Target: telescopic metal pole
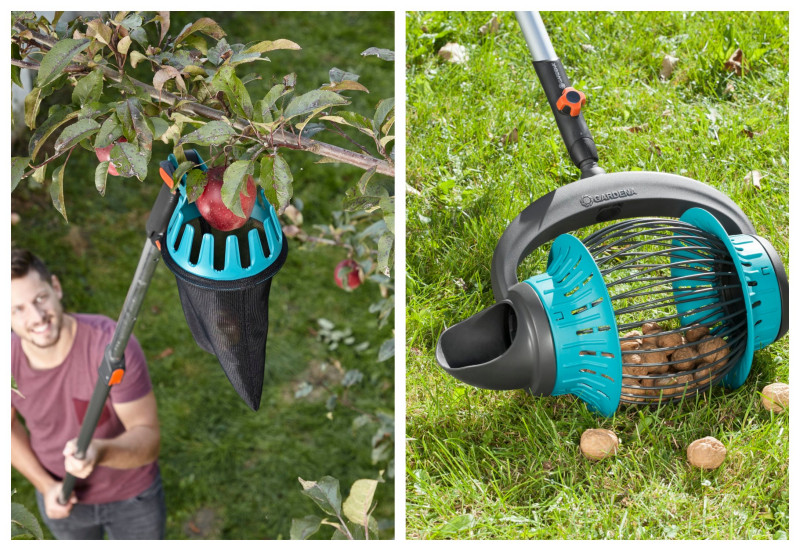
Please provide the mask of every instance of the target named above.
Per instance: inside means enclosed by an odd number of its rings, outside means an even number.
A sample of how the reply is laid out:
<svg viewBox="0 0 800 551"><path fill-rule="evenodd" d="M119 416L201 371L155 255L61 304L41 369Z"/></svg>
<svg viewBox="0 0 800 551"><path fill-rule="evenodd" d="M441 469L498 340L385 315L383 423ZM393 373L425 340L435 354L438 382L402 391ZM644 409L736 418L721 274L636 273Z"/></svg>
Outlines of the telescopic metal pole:
<svg viewBox="0 0 800 551"><path fill-rule="evenodd" d="M98 369L99 376L82 423L77 442L77 449L74 455L79 459L83 459L97 425L112 386L121 382L125 368L124 353L131 335L142 304L160 257L160 251L157 244L166 231L167 226L178 199L178 194L173 192L162 172L165 183L162 187L147 223L147 238L144 245L141 256L111 340L105 350L103 359ZM68 472L63 480L62 491L58 498L59 504L66 504L74 488L75 477ZM168 173L171 185L172 166L161 162L161 168Z"/></svg>
<svg viewBox="0 0 800 551"><path fill-rule="evenodd" d="M543 22L538 12L519 12L515 13L522 32L534 62L534 67L555 117L561 135L573 163L581 170L582 178L604 173L603 169L598 166L598 154L594 141L581 111L586 102L585 94L573 88L561 62L556 54Z"/></svg>

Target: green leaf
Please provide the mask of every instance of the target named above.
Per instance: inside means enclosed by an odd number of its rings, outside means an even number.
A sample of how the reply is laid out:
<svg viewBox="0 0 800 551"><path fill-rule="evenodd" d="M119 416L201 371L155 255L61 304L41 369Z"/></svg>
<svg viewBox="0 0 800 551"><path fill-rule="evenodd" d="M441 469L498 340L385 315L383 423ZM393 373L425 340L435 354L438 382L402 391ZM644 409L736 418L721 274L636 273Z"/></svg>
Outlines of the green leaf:
<svg viewBox="0 0 800 551"><path fill-rule="evenodd" d="M146 119L140 102L138 98L128 98L125 102L125 107L130 114L130 118L131 124L140 148L145 151L152 151L153 134L149 127L146 123Z"/></svg>
<svg viewBox="0 0 800 551"><path fill-rule="evenodd" d="M334 92L322 90L315 90L293 98L284 111L284 117L287 119L310 112L336 105L344 105L349 104L349 101L338 94Z"/></svg>
<svg viewBox="0 0 800 551"><path fill-rule="evenodd" d="M394 197L383 197L381 200L379 205L383 213L385 224L388 230L394 234Z"/></svg>
<svg viewBox="0 0 800 551"><path fill-rule="evenodd" d="M24 104L25 117L24 118L26 126L32 130L36 129L36 120L43 97L41 88L37 87L31 90L25 97Z"/></svg>
<svg viewBox="0 0 800 551"><path fill-rule="evenodd" d="M11 76L12 82L21 88L25 88L23 84L20 77L21 72L21 68L17 66L11 65ZM11 49L11 59L21 60L21 56L19 46L18 44L12 42Z"/></svg>
<svg viewBox="0 0 800 551"><path fill-rule="evenodd" d="M292 522L290 532L290 539L295 540L305 540L318 531L321 525L322 519L311 514L300 519L292 519Z"/></svg>
<svg viewBox="0 0 800 551"><path fill-rule="evenodd" d="M81 141L97 133L101 127L99 123L91 119L84 119L76 122L65 128L60 135L55 144L55 153L59 153L76 145Z"/></svg>
<svg viewBox="0 0 800 551"><path fill-rule="evenodd" d="M72 94L72 102L82 107L91 102L99 101L103 91L103 72L98 68L87 75L79 79Z"/></svg>
<svg viewBox="0 0 800 551"><path fill-rule="evenodd" d="M31 159L30 157L11 157L11 193L15 190L18 184L21 180L26 170Z"/></svg>
<svg viewBox="0 0 800 551"><path fill-rule="evenodd" d="M274 180L273 185L276 191L276 196L278 208L278 214L282 214L291 199L293 192L292 182L293 180L291 170L288 164L279 153L274 157L273 172Z"/></svg>
<svg viewBox="0 0 800 551"><path fill-rule="evenodd" d="M44 537L42 529L35 515L33 514L21 504L12 502L11 505L11 519L12 529L15 525L18 527L28 532L34 537L39 540L43 540Z"/></svg>
<svg viewBox="0 0 800 551"><path fill-rule="evenodd" d="M262 101L263 103L263 109L270 109L281 96L287 93L286 87L282 84L276 84L271 88ZM266 120L262 122L267 122Z"/></svg>
<svg viewBox="0 0 800 551"><path fill-rule="evenodd" d="M373 210L377 209L380 204L382 197L369 195L363 195L365 196L348 197L343 200L343 209L347 211L353 211L364 210L371 213Z"/></svg>
<svg viewBox="0 0 800 551"><path fill-rule="evenodd" d="M244 85L236 75L233 67L226 65L221 68L214 76L212 80L212 84L216 90L223 92L227 98L234 113L248 119L252 119L253 115L253 108L250 96Z"/></svg>
<svg viewBox="0 0 800 551"><path fill-rule="evenodd" d="M95 171L95 185L97 190L101 196L105 195L106 186L107 182L108 170L110 163L110 161L105 161L99 163Z"/></svg>
<svg viewBox="0 0 800 551"><path fill-rule="evenodd" d="M344 124L355 128L371 137L375 137L375 134L372 127L373 125L372 121L358 113L346 111L340 111L334 116L324 116L319 119L324 120L329 120L340 124Z"/></svg>
<svg viewBox="0 0 800 551"><path fill-rule="evenodd" d="M153 139L159 139L166 133L169 128L169 123L160 117L149 117L149 120L153 127Z"/></svg>
<svg viewBox="0 0 800 551"><path fill-rule="evenodd" d="M302 493L309 497L327 514L341 516L341 494L338 480L328 476L324 476L319 482L315 481L306 481L301 478L298 478L303 488Z"/></svg>
<svg viewBox="0 0 800 551"><path fill-rule="evenodd" d="M354 81L358 81L360 75L348 72L335 67L329 70L329 76L331 83L337 83L346 80Z"/></svg>
<svg viewBox="0 0 800 551"><path fill-rule="evenodd" d="M264 53L270 51L285 49L294 50L298 50L302 49L299 45L292 41L285 39L279 39L274 41L263 41L256 44L245 49L243 53L251 53L255 52L260 53Z"/></svg>
<svg viewBox="0 0 800 551"><path fill-rule="evenodd" d="M36 80L36 87L41 88L57 78L61 72L73 59L76 55L84 50L89 44L91 40L85 39L76 40L74 39L64 39L57 42L42 58Z"/></svg>
<svg viewBox="0 0 800 551"><path fill-rule="evenodd" d="M361 56L367 56L374 55L383 60L390 61L394 61L395 55L393 51L388 49L382 49L375 47L371 47L361 53Z"/></svg>
<svg viewBox="0 0 800 551"><path fill-rule="evenodd" d="M111 144L123 135L122 127L116 114L112 114L103 122L95 139L94 146L96 148L104 148Z"/></svg>
<svg viewBox="0 0 800 551"><path fill-rule="evenodd" d="M192 169L187 173L186 189L187 199L190 203L196 201L202 194L205 188L207 181L207 173L200 169ZM186 163L181 163L178 168L179 168ZM173 175L173 179L177 172Z"/></svg>
<svg viewBox="0 0 800 551"><path fill-rule="evenodd" d="M110 154L110 159L114 164L120 176L125 177L136 176L140 181L144 181L147 174L149 158L149 152L140 150L138 146L129 142L118 142L114 146Z"/></svg>
<svg viewBox="0 0 800 551"><path fill-rule="evenodd" d="M192 33L197 32L201 32L217 40L219 40L226 36L226 34L218 24L212 19L207 17L204 17L191 24L187 24L175 40L175 44L179 43Z"/></svg>
<svg viewBox="0 0 800 551"><path fill-rule="evenodd" d="M226 207L239 217L244 217L241 202L240 193L247 195L247 178L253 174L254 164L252 160L239 160L232 163L226 169L223 176L223 185L221 189L222 200Z"/></svg>
<svg viewBox="0 0 800 551"><path fill-rule="evenodd" d="M52 202L57 211L64 217L65 221L68 221L65 205L63 189L63 180L66 163L57 167L53 171L51 183L49 189Z"/></svg>
<svg viewBox="0 0 800 551"><path fill-rule="evenodd" d="M65 123L77 117L79 112L71 112L69 107L60 105L52 107L48 117L45 121L33 134L29 142L28 148L28 152L32 159L35 159L41 147L45 144L52 133Z"/></svg>
<svg viewBox="0 0 800 551"><path fill-rule="evenodd" d="M110 46L112 40L113 32L111 28L105 24L102 20L98 18L88 22L86 36L91 37L105 45Z"/></svg>
<svg viewBox="0 0 800 551"><path fill-rule="evenodd" d="M380 238L378 242L377 265L377 269L381 272L390 277L389 266L390 257L394 242L394 235L390 232L385 232Z"/></svg>
<svg viewBox="0 0 800 551"><path fill-rule="evenodd" d="M377 487L378 481L369 479L360 479L355 481L351 487L349 494L343 505L343 511L346 516L351 522L364 526L368 526L368 517L375 491Z"/></svg>
<svg viewBox="0 0 800 551"><path fill-rule="evenodd" d="M375 165L366 170L359 180L357 185L360 192L364 194L366 190L366 187L372 177L375 173L378 165Z"/></svg>
<svg viewBox="0 0 800 551"><path fill-rule="evenodd" d="M237 133L228 123L221 121L211 121L198 129L184 136L178 141L177 145L182 145L186 143L194 143L204 146L217 146L225 143Z"/></svg>
<svg viewBox="0 0 800 551"><path fill-rule="evenodd" d="M195 163L191 161L182 161L174 171L172 175L173 184L178 185L184 175L186 174L195 167ZM191 203L195 199L190 199ZM199 171L202 172L202 170Z"/></svg>
<svg viewBox="0 0 800 551"><path fill-rule="evenodd" d="M373 129L376 135L377 135L382 124L391 110L394 108L394 98L388 98L380 101L376 110L373 121Z"/></svg>

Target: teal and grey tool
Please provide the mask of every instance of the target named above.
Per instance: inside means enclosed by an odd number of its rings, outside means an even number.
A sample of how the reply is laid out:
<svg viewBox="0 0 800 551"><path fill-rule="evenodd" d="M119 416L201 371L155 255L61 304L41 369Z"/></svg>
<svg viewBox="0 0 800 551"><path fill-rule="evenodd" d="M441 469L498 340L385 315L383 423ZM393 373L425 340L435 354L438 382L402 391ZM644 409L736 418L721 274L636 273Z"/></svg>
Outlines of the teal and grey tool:
<svg viewBox="0 0 800 551"><path fill-rule="evenodd" d="M770 243L759 236L743 211L724 194L701 182L675 175L652 172L606 173L598 164L597 149L582 114L586 96L573 88L554 52L539 14L516 12L534 61L534 65L573 163L581 170L582 179L559 188L532 203L510 223L495 248L490 275L496 304L444 330L437 343L436 360L447 373L473 386L497 390L524 389L538 396L573 394L601 415L612 416L621 402L647 404L676 401L719 384L733 389L742 385L750 372L754 352L782 338L788 331L788 281L782 260ZM518 281L519 267L530 253L551 241L548 261L543 273ZM599 228L582 240L572 234L587 235L594 225Z"/></svg>

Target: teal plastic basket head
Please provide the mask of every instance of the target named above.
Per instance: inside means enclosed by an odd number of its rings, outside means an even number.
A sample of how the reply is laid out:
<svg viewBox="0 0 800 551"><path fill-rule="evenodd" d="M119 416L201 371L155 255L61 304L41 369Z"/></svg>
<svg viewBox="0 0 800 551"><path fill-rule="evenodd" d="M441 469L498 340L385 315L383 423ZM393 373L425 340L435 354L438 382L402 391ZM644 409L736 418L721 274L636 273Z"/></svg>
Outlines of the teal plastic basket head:
<svg viewBox="0 0 800 551"><path fill-rule="evenodd" d="M589 408L605 416L613 415L619 404L622 378L622 356L612 304L601 274L591 255L581 241L569 234L564 234L554 240L549 256L547 272L524 281L537 292L545 308L556 352L556 379L551 395L572 394L586 402Z"/></svg>
<svg viewBox="0 0 800 551"><path fill-rule="evenodd" d="M203 220L197 207L186 198L185 179L179 186L180 197L160 244L165 264L175 274L184 314L195 341L204 350L215 355L233 387L253 410L258 410L263 387L268 329L268 301L273 277L285 262L289 247L273 208L267 201L261 188L249 220L242 228L228 232L215 231ZM171 165L177 166L176 158L170 156ZM201 169L207 168L197 155Z"/></svg>
<svg viewBox="0 0 800 551"><path fill-rule="evenodd" d="M200 225L192 223L202 219L196 204L189 202L186 193L184 180L179 188L180 198L168 226L165 252L175 264L195 276L217 281L232 281L244 279L266 272L281 259L285 239L274 208L267 200L262 188L258 188L258 196L250 217L250 228L243 236L241 232L202 232ZM224 239L224 253L220 253L218 239ZM224 264L220 266L220 258L224 256ZM177 162L171 155L170 161ZM206 170L204 163L201 167Z"/></svg>

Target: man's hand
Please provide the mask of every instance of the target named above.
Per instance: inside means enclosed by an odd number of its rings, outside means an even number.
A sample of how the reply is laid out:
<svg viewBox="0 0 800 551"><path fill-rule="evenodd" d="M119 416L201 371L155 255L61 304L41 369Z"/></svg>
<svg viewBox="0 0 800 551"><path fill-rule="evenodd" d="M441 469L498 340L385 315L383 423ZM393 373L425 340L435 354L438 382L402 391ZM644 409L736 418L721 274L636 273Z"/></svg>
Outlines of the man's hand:
<svg viewBox="0 0 800 551"><path fill-rule="evenodd" d="M60 519L68 517L74 504L78 502L77 498L73 492L66 504L63 505L58 502L62 489L62 482L54 482L43 494L43 499L45 508L45 512L48 518L55 519Z"/></svg>
<svg viewBox="0 0 800 551"><path fill-rule="evenodd" d="M99 458L99 452L98 447L94 441L90 442L84 458L79 460L74 454L77 450L77 437L67 442L63 451L65 458L65 471L78 478L85 479L90 475L97 463Z"/></svg>

